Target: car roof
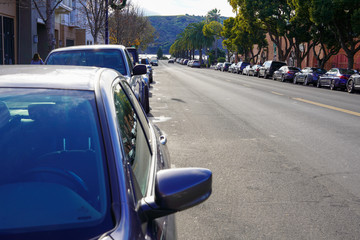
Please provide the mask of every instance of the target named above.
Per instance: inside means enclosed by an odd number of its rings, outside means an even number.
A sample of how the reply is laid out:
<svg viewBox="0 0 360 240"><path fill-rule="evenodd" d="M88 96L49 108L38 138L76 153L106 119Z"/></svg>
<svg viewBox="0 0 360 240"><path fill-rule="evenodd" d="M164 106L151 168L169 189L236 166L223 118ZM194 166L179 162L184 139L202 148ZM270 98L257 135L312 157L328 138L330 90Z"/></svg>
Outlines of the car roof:
<svg viewBox="0 0 360 240"><path fill-rule="evenodd" d="M95 90L95 83L100 77L101 72L106 70L116 73L116 71L108 69L95 67L65 66L53 65L9 65L0 67L0 87L25 87L42 88L63 89L86 90Z"/></svg>
<svg viewBox="0 0 360 240"><path fill-rule="evenodd" d="M122 45L108 44L109 45L103 44L99 44L97 45L83 45L67 47L59 48L52 50L52 52L66 51L81 50L98 49L126 49L126 47Z"/></svg>

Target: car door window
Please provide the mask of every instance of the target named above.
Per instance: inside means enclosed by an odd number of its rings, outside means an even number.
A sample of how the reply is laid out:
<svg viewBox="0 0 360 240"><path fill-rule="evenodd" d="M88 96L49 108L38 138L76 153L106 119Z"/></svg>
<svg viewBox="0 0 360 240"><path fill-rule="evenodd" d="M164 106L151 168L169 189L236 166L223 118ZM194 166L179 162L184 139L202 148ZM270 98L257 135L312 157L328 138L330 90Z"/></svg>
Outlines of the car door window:
<svg viewBox="0 0 360 240"><path fill-rule="evenodd" d="M119 84L114 87L114 98L116 113L121 135L121 140L123 144L124 151L133 171L140 188L141 192L144 196L146 192L151 162L151 155L150 144L148 140L147 134L149 130L146 128L148 127L147 122L144 123L138 113L133 103L136 102L132 97L126 94Z"/></svg>

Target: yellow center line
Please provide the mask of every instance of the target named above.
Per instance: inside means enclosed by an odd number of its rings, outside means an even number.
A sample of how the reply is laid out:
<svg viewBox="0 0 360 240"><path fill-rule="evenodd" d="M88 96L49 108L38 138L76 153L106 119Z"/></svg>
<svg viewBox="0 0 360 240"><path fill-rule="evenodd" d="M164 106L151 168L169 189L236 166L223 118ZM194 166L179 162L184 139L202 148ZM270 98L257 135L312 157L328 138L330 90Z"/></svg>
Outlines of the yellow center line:
<svg viewBox="0 0 360 240"><path fill-rule="evenodd" d="M283 96L284 94L279 93L272 91L271 93L275 94L276 95Z"/></svg>
<svg viewBox="0 0 360 240"><path fill-rule="evenodd" d="M360 118L360 113L358 112L356 112L340 108L328 105L315 102L300 98L292 98L292 99L303 102L311 104L325 108L327 108L329 109L338 111L352 115L359 116Z"/></svg>

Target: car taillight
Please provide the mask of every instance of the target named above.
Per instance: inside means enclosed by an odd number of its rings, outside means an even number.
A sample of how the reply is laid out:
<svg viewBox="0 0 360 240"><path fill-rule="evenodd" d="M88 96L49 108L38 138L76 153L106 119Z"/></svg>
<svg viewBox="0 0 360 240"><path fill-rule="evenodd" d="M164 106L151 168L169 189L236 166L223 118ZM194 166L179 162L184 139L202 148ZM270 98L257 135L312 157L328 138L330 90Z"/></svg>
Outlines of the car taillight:
<svg viewBox="0 0 360 240"><path fill-rule="evenodd" d="M347 80L349 78L347 77L342 75L341 74L340 79L344 79Z"/></svg>

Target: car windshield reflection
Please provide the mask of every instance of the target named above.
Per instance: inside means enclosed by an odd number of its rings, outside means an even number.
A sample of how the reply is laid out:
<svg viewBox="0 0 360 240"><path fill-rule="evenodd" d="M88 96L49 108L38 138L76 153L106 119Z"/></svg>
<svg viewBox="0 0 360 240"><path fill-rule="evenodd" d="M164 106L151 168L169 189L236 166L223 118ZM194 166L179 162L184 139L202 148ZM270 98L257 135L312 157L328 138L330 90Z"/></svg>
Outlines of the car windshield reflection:
<svg viewBox="0 0 360 240"><path fill-rule="evenodd" d="M70 229L90 227L96 230L95 226L103 224L106 217L110 215L107 211L109 202L107 190L105 159L93 93L85 91L23 89L8 89L0 89L0 150L1 154L0 169L0 233L13 232L19 232L50 231L62 229ZM21 222L17 217L21 215Z"/></svg>

